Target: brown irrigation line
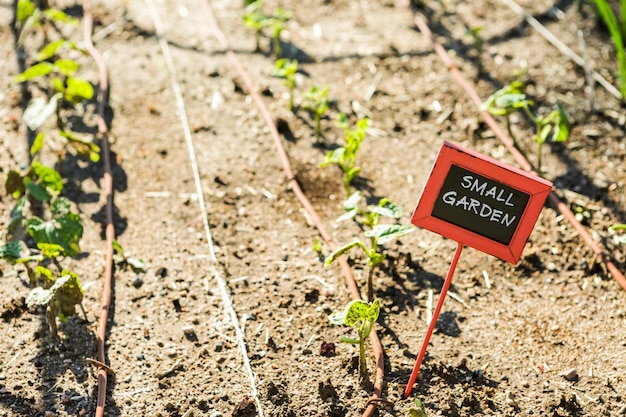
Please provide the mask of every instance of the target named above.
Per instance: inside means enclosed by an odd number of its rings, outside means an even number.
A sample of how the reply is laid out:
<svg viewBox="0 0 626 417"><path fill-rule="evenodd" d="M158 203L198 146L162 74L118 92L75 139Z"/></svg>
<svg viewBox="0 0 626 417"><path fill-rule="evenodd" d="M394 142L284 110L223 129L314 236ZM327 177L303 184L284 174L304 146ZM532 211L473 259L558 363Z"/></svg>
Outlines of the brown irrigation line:
<svg viewBox="0 0 626 417"><path fill-rule="evenodd" d="M285 174L292 190L312 220L321 235L332 251L336 250L336 246L318 214L300 187L294 176L289 159L281 140L280 136L270 113L253 81L230 46L228 41L219 27L211 6L209 0L205 0L203 4L212 30L229 59L243 80L253 100L259 109L269 129L274 142ZM377 404L382 398L382 387L384 375L384 359L382 346L376 332L372 330L370 337L376 362L376 372L374 384L374 392L364 412L363 417L368 417L374 414ZM343 255L339 260L346 283L354 299L361 299L360 293L351 270Z"/></svg>
<svg viewBox="0 0 626 417"><path fill-rule="evenodd" d="M84 17L84 37L85 47L96 63L99 71L99 96L97 100L98 104L98 130L101 140L101 153L104 163L104 192L106 196L106 204L105 208L106 224L105 234L106 238L105 261L103 288L101 299L101 309L96 337L97 347L97 372L98 390L95 416L100 417L104 416L107 382L107 373L111 370L106 364L105 343L109 309L111 302L111 292L113 276L113 241L116 237L113 222L113 192L110 155L108 137L108 129L105 118L105 105L108 98L108 78L106 65L99 51L93 46L92 37L93 20L91 12L91 0L83 0Z"/></svg>
<svg viewBox="0 0 626 417"><path fill-rule="evenodd" d="M557 207L559 211L572 225L587 244L606 267L614 278L622 288L626 290L626 279L622 273L613 263L605 251L592 237L583 225L577 220L575 216L569 208L558 196L553 190L549 196L550 202ZM466 80L458 69L452 62L448 54L442 45L435 40L432 33L422 17L418 14L414 14L414 22L421 32L429 39L438 55L448 69L450 73L455 80L468 94L476 106L480 109L482 105L482 101L471 84ZM532 166L519 150L514 146L512 141L504 132L487 111L481 110L480 114L489 127L512 155L521 168L529 172L534 172Z"/></svg>

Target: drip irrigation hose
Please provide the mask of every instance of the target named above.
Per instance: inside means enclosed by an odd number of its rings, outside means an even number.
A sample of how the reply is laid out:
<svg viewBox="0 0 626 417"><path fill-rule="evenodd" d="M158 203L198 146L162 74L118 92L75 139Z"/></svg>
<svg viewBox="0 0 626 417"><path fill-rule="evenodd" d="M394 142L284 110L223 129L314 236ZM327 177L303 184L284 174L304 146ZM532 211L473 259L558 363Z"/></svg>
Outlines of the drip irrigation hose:
<svg viewBox="0 0 626 417"><path fill-rule="evenodd" d="M90 0L83 0L84 20L84 39L85 47L96 63L99 71L99 85L97 101L98 121L98 133L101 139L101 153L104 164L104 172L103 177L104 185L103 189L106 196L105 215L105 234L106 238L105 247L105 266L103 278L103 288L101 298L101 309L96 337L97 349L97 359L98 363L97 374L98 389L95 416L100 417L104 416L105 405L106 401L107 373L111 370L106 364L105 343L109 309L111 304L113 273L113 241L115 237L113 218L113 181L111 171L110 151L108 139L108 128L105 117L105 108L109 92L107 67L102 56L94 46L92 40L93 19Z"/></svg>
<svg viewBox="0 0 626 417"><path fill-rule="evenodd" d="M480 109L480 115L499 140L500 140L523 170L535 173L532 166L520 151L514 146L513 142L504 132L496 122L494 118L485 110L481 110L482 102L473 86L465 79L459 70L453 63L443 46L435 40L431 31L425 22L419 14L415 12L414 17L414 22L418 28L431 43L434 49L447 68L451 75L455 80L466 92L470 97L474 103ZM570 223L582 238L604 265L621 287L626 290L626 279L622 273L613 263L602 247L592 237L586 229L576 218L574 214L570 209L559 197L553 190L549 196L549 200Z"/></svg>
<svg viewBox="0 0 626 417"><path fill-rule="evenodd" d="M289 159L281 140L277 129L270 113L253 81L230 46L228 41L219 27L211 6L209 0L205 0L203 4L213 33L226 53L229 60L243 80L249 93L262 115L268 127L272 137L286 177L293 192L308 214L331 251L335 251L337 248L330 235L326 229L319 215L302 190L294 176ZM381 343L374 329L370 334L370 340L376 360L376 372L374 384L374 391L363 414L363 417L373 416L377 403L382 400L382 393L384 373L384 357ZM362 299L357 286L351 269L343 255L339 260L343 275L353 299Z"/></svg>

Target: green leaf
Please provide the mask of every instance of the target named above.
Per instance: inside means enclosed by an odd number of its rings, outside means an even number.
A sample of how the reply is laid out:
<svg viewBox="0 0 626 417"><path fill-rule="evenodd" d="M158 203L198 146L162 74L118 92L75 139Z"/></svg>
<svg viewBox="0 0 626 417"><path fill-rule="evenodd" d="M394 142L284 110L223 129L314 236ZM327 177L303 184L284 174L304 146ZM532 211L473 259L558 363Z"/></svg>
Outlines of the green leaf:
<svg viewBox="0 0 626 417"><path fill-rule="evenodd" d="M408 413L409 411L409 413L408 417L427 417L426 411L424 406L422 402L418 399L415 399L415 408L413 407L409 408Z"/></svg>
<svg viewBox="0 0 626 417"><path fill-rule="evenodd" d="M365 237L374 237L378 239L378 244L383 244L396 238L414 231L416 227L412 226L402 225L378 224L373 229L365 232Z"/></svg>
<svg viewBox="0 0 626 417"><path fill-rule="evenodd" d="M63 39L61 39L50 43L46 45L41 49L37 55L36 60L39 61L43 61L48 59L52 57L56 54L57 50L62 47L69 43L69 42Z"/></svg>
<svg viewBox="0 0 626 417"><path fill-rule="evenodd" d="M35 138L31 147L30 152L31 156L33 156L39 152L42 149L44 142L45 135L44 132L39 132Z"/></svg>
<svg viewBox="0 0 626 417"><path fill-rule="evenodd" d="M35 98L30 101L23 115L23 119L29 129L35 131L45 123L48 118L56 112L59 95L55 94L47 102L46 98L42 97Z"/></svg>
<svg viewBox="0 0 626 417"><path fill-rule="evenodd" d="M46 290L41 287L37 287L32 289L27 297L26 302L29 307L38 306L48 305L54 294L50 289Z"/></svg>
<svg viewBox="0 0 626 417"><path fill-rule="evenodd" d="M140 258L130 257L131 258L127 258L127 262L135 272L145 271L146 270L146 266L144 261Z"/></svg>
<svg viewBox="0 0 626 417"><path fill-rule="evenodd" d="M342 147L340 147L333 150L327 152L323 161L320 165L321 167L325 167L330 165L337 164L341 165L341 163L345 149Z"/></svg>
<svg viewBox="0 0 626 417"><path fill-rule="evenodd" d="M552 141L557 142L564 142L568 140L570 131L570 125L566 114L563 107L560 103L557 103L558 108L558 112L556 117L554 133L552 137Z"/></svg>
<svg viewBox="0 0 626 417"><path fill-rule="evenodd" d="M5 260L12 264L14 264L17 260L21 258L21 252L26 248L25 244L21 241L14 241L1 245L0 246L0 258Z"/></svg>
<svg viewBox="0 0 626 417"><path fill-rule="evenodd" d="M125 258L123 247L121 245L117 240L113 240L112 243L113 251L121 255Z"/></svg>
<svg viewBox="0 0 626 417"><path fill-rule="evenodd" d="M358 205L359 202L362 196L362 194L360 191L356 191L349 197L345 200L344 200L343 204L344 210L349 211L351 211L357 209Z"/></svg>
<svg viewBox="0 0 626 417"><path fill-rule="evenodd" d="M38 278L44 277L45 281L50 285L45 286L47 287L51 286L56 280L52 271L44 266L38 265L35 270L35 272Z"/></svg>
<svg viewBox="0 0 626 417"><path fill-rule="evenodd" d="M378 206L374 206L372 205L368 206L368 210L376 213L382 216L397 219L401 217L403 212L402 207L389 201L389 200L385 198L380 201Z"/></svg>
<svg viewBox="0 0 626 417"><path fill-rule="evenodd" d="M364 245L361 241L357 240L340 247L336 250L327 257L324 264L327 266L329 265L342 255L350 250L356 246L360 246L363 250L363 251L367 253L367 251Z"/></svg>
<svg viewBox="0 0 626 417"><path fill-rule="evenodd" d="M84 292L79 281L78 277L75 273L64 270L62 273L63 277L59 279L55 285L61 280L65 279L65 282L62 283L56 293L56 298L55 303L59 310L59 317L62 322L69 317L74 316L76 312L75 306L83 301Z"/></svg>
<svg viewBox="0 0 626 417"><path fill-rule="evenodd" d="M75 104L82 102L84 100L89 100L93 98L94 92L93 86L87 81L79 78L71 77L67 79L67 87L65 91L64 99Z"/></svg>
<svg viewBox="0 0 626 417"><path fill-rule="evenodd" d="M30 168L29 172L29 176L34 176L38 183L42 185L47 190L54 194L60 193L63 189L63 180L61 176L57 171L52 168L46 166L37 161L33 161Z"/></svg>
<svg viewBox="0 0 626 417"><path fill-rule="evenodd" d="M358 214L358 210L356 209L352 209L354 210L351 210L338 217L335 221L337 222L341 222L354 218Z"/></svg>
<svg viewBox="0 0 626 417"><path fill-rule="evenodd" d="M380 300L376 299L371 303L367 303L361 300L353 300L346 306L342 312L329 315L329 320L334 324L344 324L349 326L353 326L361 322L367 321L372 323L376 321L379 315L380 309Z"/></svg>
<svg viewBox="0 0 626 417"><path fill-rule="evenodd" d="M80 155L89 155L90 160L93 162L98 162L100 159L100 147L91 141L87 139L83 139L70 131L61 131L60 134L63 137L68 140L69 144L75 148Z"/></svg>
<svg viewBox="0 0 626 417"><path fill-rule="evenodd" d="M62 80L58 77L52 77L51 82L57 93L63 93L65 90L65 86Z"/></svg>
<svg viewBox="0 0 626 417"><path fill-rule="evenodd" d="M16 13L16 22L23 23L30 17L34 14L36 8L32 1L28 0L18 0L17 4Z"/></svg>
<svg viewBox="0 0 626 417"><path fill-rule="evenodd" d="M24 185L27 193L31 196L38 201L48 201L53 197L46 191L45 187L35 182L29 177L24 177Z"/></svg>
<svg viewBox="0 0 626 417"><path fill-rule="evenodd" d="M27 81L37 77L44 76L50 74L54 69L54 65L48 62L41 62L34 65L27 69L16 77L15 80L18 83Z"/></svg>
<svg viewBox="0 0 626 417"><path fill-rule="evenodd" d="M31 218L26 221L27 230L42 251L46 251L57 256L63 255L68 256L74 256L80 252L79 242L83 232L83 227L80 221L79 215L70 211L70 204L64 198L57 198L51 202L51 209L53 217L50 221L44 221L38 217Z"/></svg>
<svg viewBox="0 0 626 417"><path fill-rule="evenodd" d="M26 302L29 307L47 305L52 302L57 309L59 317L63 321L76 314L75 305L81 303L83 298L84 292L80 285L77 274L63 270L63 276L57 279L49 289L45 289L41 287L37 287L32 290L28 296Z"/></svg>
<svg viewBox="0 0 626 417"><path fill-rule="evenodd" d="M79 21L78 19L70 17L64 12L58 9L54 9L50 8L52 9L47 9L43 12L46 17L51 21L64 23L72 25L78 25Z"/></svg>
<svg viewBox="0 0 626 417"><path fill-rule="evenodd" d="M72 77L79 68L79 64L73 60L67 59L59 59L54 62L54 67L57 72L64 75L68 77Z"/></svg>

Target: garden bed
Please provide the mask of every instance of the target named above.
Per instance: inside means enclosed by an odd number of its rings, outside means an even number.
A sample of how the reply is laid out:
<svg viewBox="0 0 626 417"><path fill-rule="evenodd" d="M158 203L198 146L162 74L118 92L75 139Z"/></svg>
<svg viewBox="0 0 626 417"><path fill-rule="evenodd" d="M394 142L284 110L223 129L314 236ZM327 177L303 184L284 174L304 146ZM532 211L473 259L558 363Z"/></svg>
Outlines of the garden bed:
<svg viewBox="0 0 626 417"><path fill-rule="evenodd" d="M338 342L351 330L329 323L328 314L342 309L351 298L339 265L323 266L330 247L322 241L320 254L313 247L321 235L294 194L265 121L210 25L203 2L139 2L112 1L93 4L95 43L107 62L110 80L111 133L116 235L128 255L143 258L147 271L116 270L105 355L112 372L106 396L106 416L361 416L370 401L372 386L358 381L358 347ZM377 403L377 415L405 416L418 397L430 415L597 416L626 413L626 307L626 293L558 210L546 204L517 266L468 248L464 250L418 380L409 399L401 398L425 332L429 292L438 295L457 243L422 229L385 244L386 260L375 273L374 289L383 306L375 328L384 349L384 400ZM450 75L428 39L415 28L412 10L401 1L267 1L268 12L279 5L293 14L281 36L284 54L299 60L295 114L287 109L288 91L282 80L269 75L275 63L266 36L256 53L254 32L244 26L241 1L211 2L217 22L261 94L278 128L295 178L337 244L345 244L363 235L352 221L337 222L345 195L339 168L319 166L328 150L343 144L343 130L334 125L339 112L372 120L357 160L362 172L353 183L373 205L385 196L405 209L400 223L407 225L443 140L459 144L515 166L516 162L481 119L477 108ZM418 10L483 100L522 73L534 110L545 115L561 102L572 125L568 142L544 146L543 174L570 208L582 214L585 226L622 272L626 269L626 246L616 242L607 228L626 219L625 110L611 94L596 85L594 111L585 90L585 73L500 1L427 1ZM0 350L0 416L93 415L96 401L95 354L105 249L104 236L103 166L68 155L59 167L67 179L64 193L74 203L85 225L80 256L63 261L82 281L87 322L79 314L60 325L60 342L52 340L43 313L24 304L29 288L24 268L3 263L0 290L3 339ZM14 11L6 1L0 10L1 69L0 118L2 172L28 164L26 129L21 122L25 102L15 76L20 72L10 25ZM615 52L590 5L584 1L580 10L564 2L517 2L574 50L579 50L578 28L584 33L590 64L617 86ZM328 87L331 105L322 122L322 140L316 140L313 119L301 106L304 92L313 86ZM537 159L531 123L520 113L514 115L512 127L531 163ZM207 210L201 211L181 113L187 118ZM170 74L151 12L159 15L177 73ZM349 262L363 295L366 270L359 252L349 252ZM81 56L81 75L97 84L97 68L88 56ZM14 199L2 191L0 223L6 228ZM229 308L232 303L252 375L247 370ZM479 57L467 29L477 27L484 46ZM95 132L94 101L85 105L86 125ZM213 241L208 243L202 220L207 215ZM173 81L181 87L184 109L177 101ZM69 13L81 18L81 8L65 4ZM335 343L334 353L320 349L324 342ZM79 30L69 36L81 42ZM370 375L375 361L369 354Z"/></svg>

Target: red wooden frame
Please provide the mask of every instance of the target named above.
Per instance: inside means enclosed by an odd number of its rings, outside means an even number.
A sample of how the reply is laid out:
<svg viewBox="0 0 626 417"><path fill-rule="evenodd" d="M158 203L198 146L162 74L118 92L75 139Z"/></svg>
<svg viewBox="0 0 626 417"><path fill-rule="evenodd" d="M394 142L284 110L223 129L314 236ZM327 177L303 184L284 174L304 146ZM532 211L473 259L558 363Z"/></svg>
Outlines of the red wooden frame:
<svg viewBox="0 0 626 417"><path fill-rule="evenodd" d="M526 172L471 150L449 142L444 142L442 146L416 208L411 219L411 223L437 233L461 243L497 257L508 262L515 264L519 261L522 251L539 215L547 197L551 191L552 183L531 173ZM432 215L434 205L450 169L453 164L500 184L529 195L529 199L512 236L508 244L504 244L436 217Z"/></svg>

